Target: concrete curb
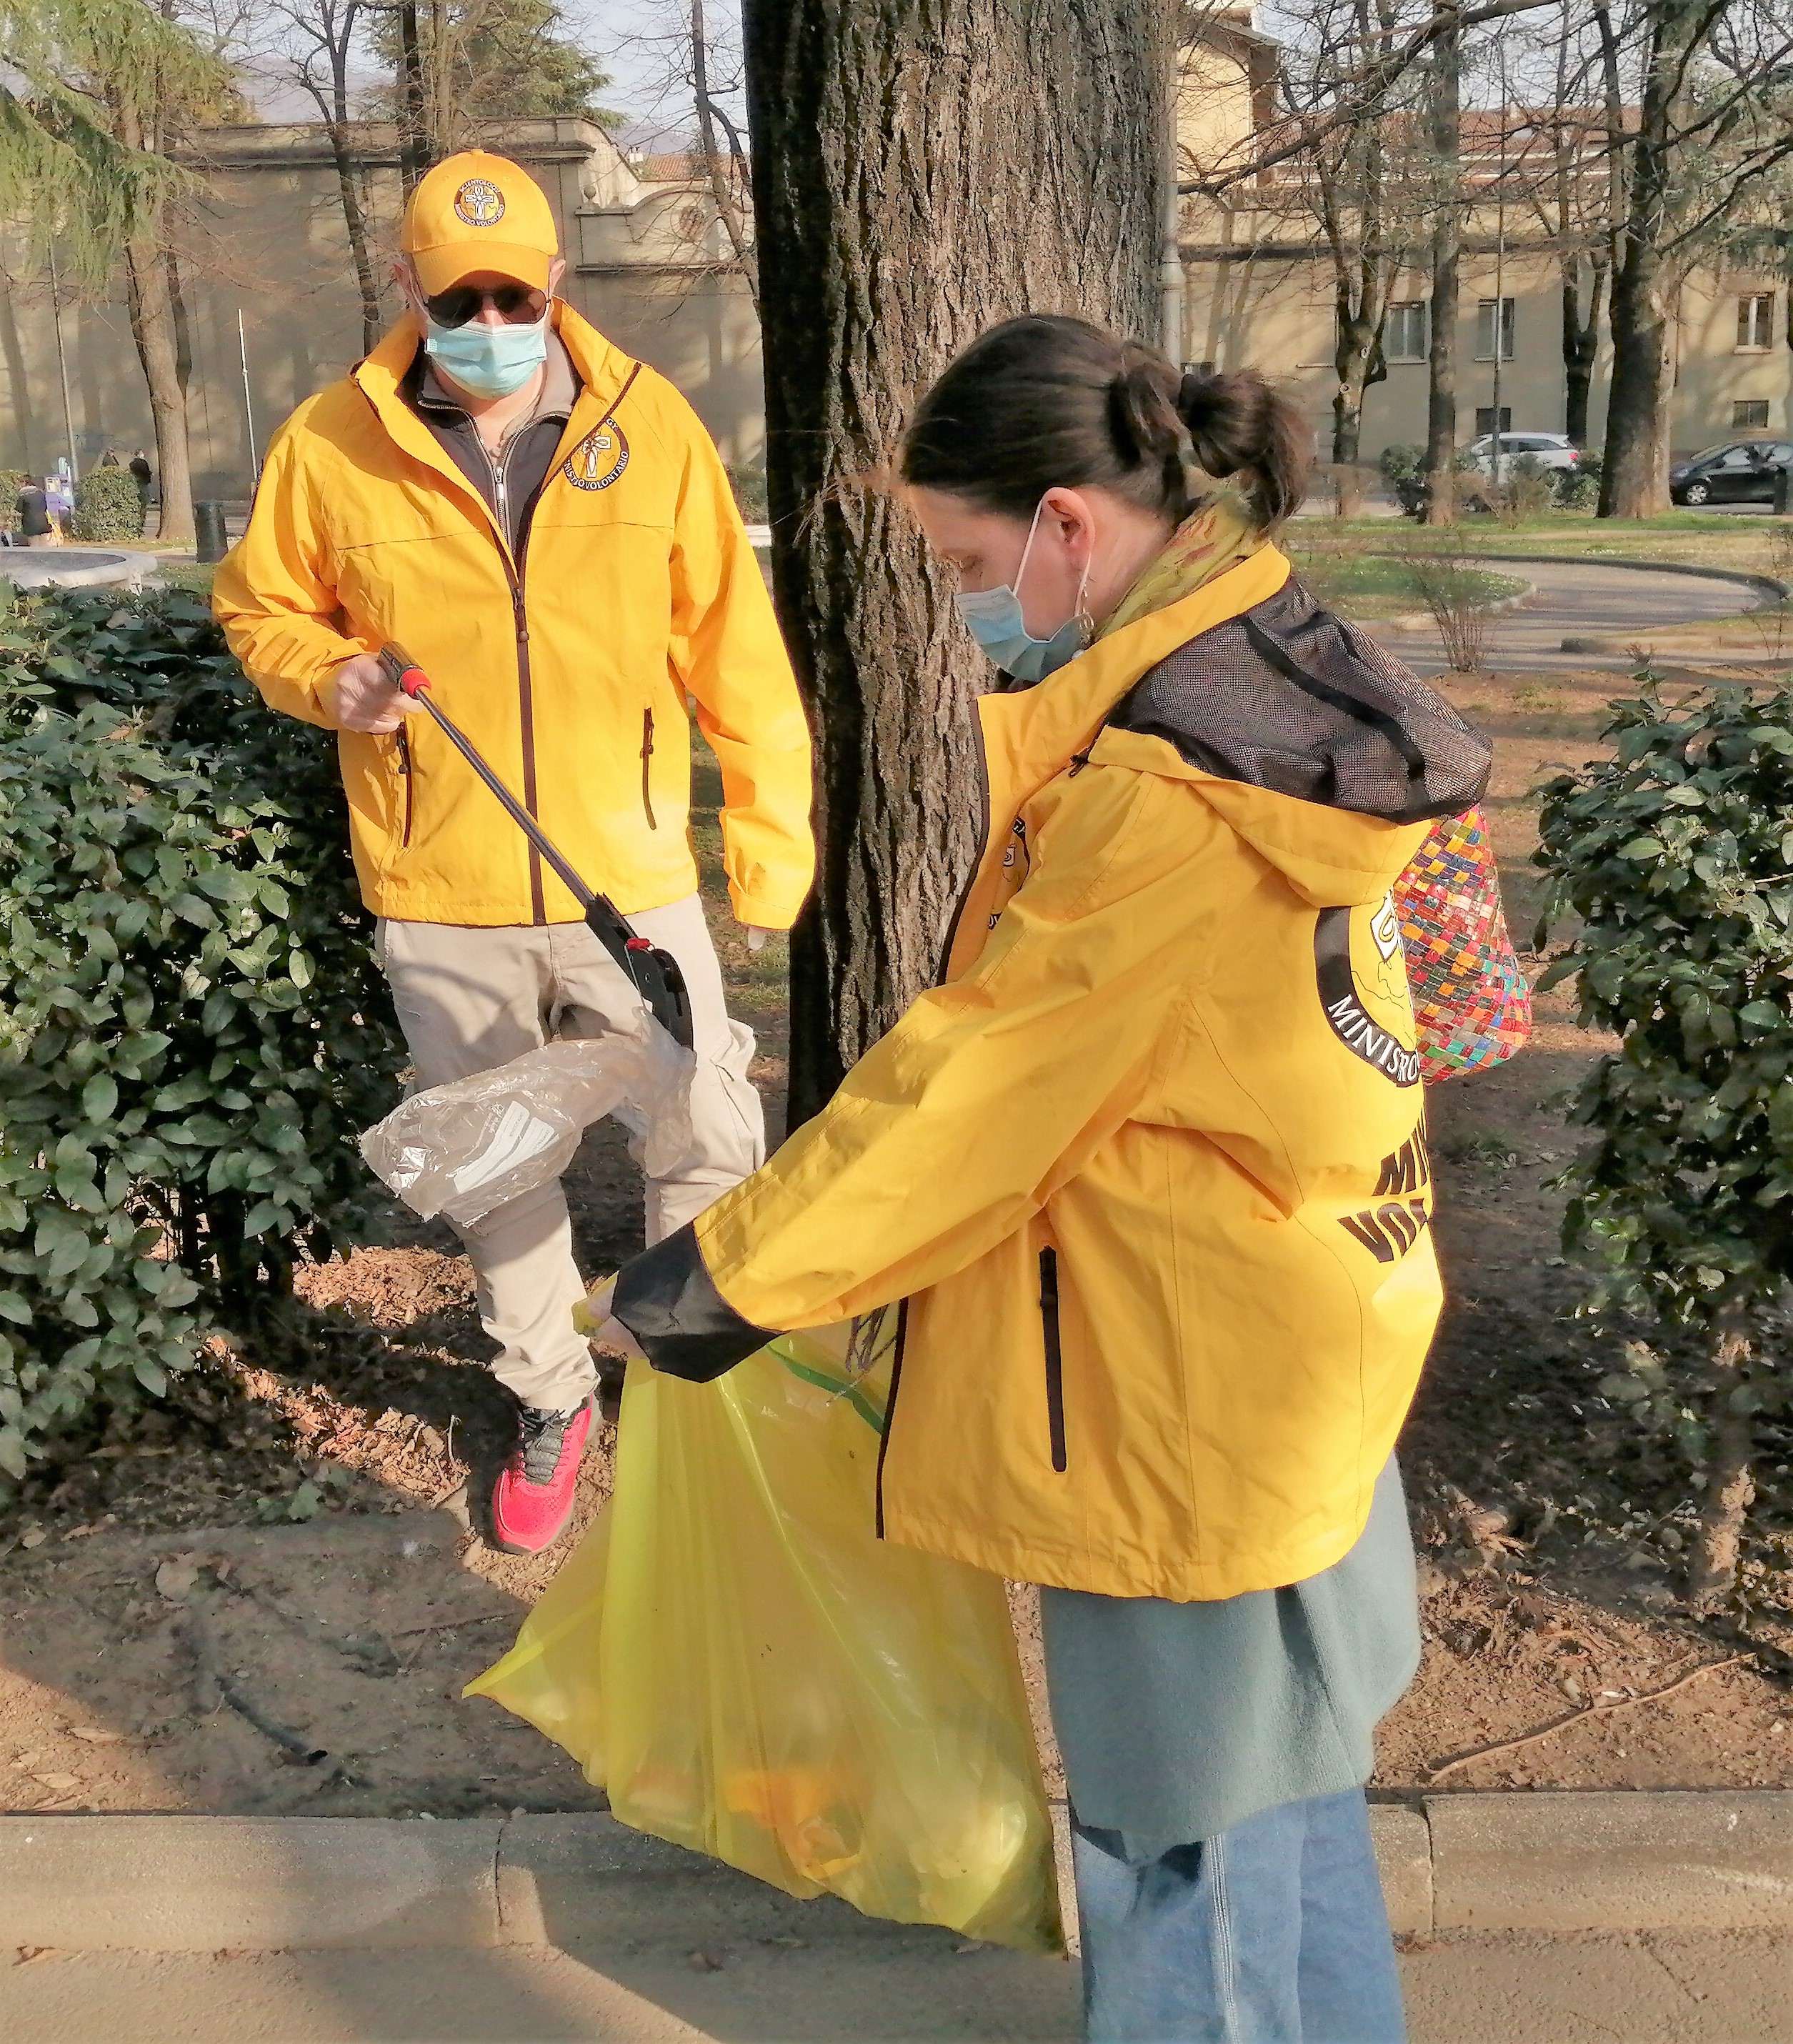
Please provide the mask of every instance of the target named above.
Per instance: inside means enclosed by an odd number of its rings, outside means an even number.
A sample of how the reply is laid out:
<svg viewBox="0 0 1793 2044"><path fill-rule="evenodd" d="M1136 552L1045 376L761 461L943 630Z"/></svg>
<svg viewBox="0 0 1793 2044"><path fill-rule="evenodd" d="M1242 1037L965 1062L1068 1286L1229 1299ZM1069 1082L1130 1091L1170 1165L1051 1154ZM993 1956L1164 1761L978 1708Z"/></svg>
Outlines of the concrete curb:
<svg viewBox="0 0 1793 2044"><path fill-rule="evenodd" d="M1513 553L1500 550L1476 551L1476 559L1487 562L1510 561L1523 564L1564 566L1580 563L1591 567L1616 568L1729 582L1753 589L1772 602L1782 601L1793 592L1793 589L1777 578L1750 571L1722 569L1695 563L1667 562L1576 553L1568 554Z"/></svg>
<svg viewBox="0 0 1793 2044"><path fill-rule="evenodd" d="M137 586L160 565L155 555L132 551L75 547L71 552L104 552L104 559L83 568L58 568L54 550L19 550L26 555L23 561L9 561L0 567L0 578L23 590L48 587Z"/></svg>
<svg viewBox="0 0 1793 2044"><path fill-rule="evenodd" d="M774 1936L801 1919L809 1941L881 1936L887 1928L841 1904L801 1903L702 1856L640 1835L607 1815L579 1813L497 1819L10 1815L0 1819L0 1947L190 1951L558 1946L582 1934L702 1942L702 1936ZM1372 1804L1372 1829L1393 1926L1398 1932L1757 1930L1793 1926L1793 1791L1466 1793Z"/></svg>

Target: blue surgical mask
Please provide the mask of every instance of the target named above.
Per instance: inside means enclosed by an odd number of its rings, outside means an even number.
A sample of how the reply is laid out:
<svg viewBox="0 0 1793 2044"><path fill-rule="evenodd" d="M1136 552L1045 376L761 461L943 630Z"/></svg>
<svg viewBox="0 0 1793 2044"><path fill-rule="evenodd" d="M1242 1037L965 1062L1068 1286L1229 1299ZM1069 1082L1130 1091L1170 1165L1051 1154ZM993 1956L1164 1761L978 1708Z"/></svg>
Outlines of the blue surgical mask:
<svg viewBox="0 0 1793 2044"><path fill-rule="evenodd" d="M490 325L477 319L459 327L443 327L424 315L426 354L453 382L476 395L493 399L511 395L521 388L545 360L548 316L533 325Z"/></svg>
<svg viewBox="0 0 1793 2044"><path fill-rule="evenodd" d="M1023 682L1038 682L1080 654L1089 643L1092 624L1082 607L1088 574L1087 562L1072 617L1048 639L1035 639L1027 632L1019 592L1043 506L1043 498L1036 510L1013 583L981 591L956 593L955 601L966 626L985 652L998 667Z"/></svg>

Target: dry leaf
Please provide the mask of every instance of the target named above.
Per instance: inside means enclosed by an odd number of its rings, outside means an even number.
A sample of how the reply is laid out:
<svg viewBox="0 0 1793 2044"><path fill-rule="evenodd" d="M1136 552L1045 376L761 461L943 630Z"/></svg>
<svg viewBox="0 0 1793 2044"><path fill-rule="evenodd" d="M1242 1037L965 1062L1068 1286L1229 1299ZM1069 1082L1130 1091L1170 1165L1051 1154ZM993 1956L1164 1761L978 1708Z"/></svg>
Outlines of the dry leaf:
<svg viewBox="0 0 1793 2044"><path fill-rule="evenodd" d="M171 1601L181 1602L189 1596L197 1584L199 1575L198 1567L190 1562L172 1560L163 1563L155 1570L155 1586L163 1597Z"/></svg>
<svg viewBox="0 0 1793 2044"><path fill-rule="evenodd" d="M79 1786L79 1777L63 1773L36 1773L32 1777L44 1788L59 1792L67 1792Z"/></svg>
<svg viewBox="0 0 1793 2044"><path fill-rule="evenodd" d="M71 1726L68 1730L69 1735L90 1743L108 1743L121 1742L126 1735L120 1732L89 1726Z"/></svg>
<svg viewBox="0 0 1793 2044"><path fill-rule="evenodd" d="M724 1961L707 1950L699 1949L689 1954L688 1963L695 1971L712 1972L723 1970Z"/></svg>
<svg viewBox="0 0 1793 2044"><path fill-rule="evenodd" d="M33 1527L21 1535L19 1543L23 1549L33 1549L43 1544L48 1538L48 1531L42 1527Z"/></svg>

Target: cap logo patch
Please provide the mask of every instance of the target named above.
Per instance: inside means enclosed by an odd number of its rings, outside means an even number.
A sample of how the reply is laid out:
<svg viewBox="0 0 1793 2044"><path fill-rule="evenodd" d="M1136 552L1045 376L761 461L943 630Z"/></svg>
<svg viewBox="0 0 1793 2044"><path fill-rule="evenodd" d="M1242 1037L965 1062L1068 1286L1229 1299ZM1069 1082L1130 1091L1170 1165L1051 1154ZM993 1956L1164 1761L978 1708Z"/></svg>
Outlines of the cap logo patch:
<svg viewBox="0 0 1793 2044"><path fill-rule="evenodd" d="M625 436L613 418L606 418L578 444L563 464L562 472L574 487L589 491L605 490L617 480L628 465L631 454Z"/></svg>
<svg viewBox="0 0 1793 2044"><path fill-rule="evenodd" d="M455 194L454 209L459 220L470 226L483 228L496 225L503 217L506 206L502 194L494 184L485 179L474 179L465 181Z"/></svg>

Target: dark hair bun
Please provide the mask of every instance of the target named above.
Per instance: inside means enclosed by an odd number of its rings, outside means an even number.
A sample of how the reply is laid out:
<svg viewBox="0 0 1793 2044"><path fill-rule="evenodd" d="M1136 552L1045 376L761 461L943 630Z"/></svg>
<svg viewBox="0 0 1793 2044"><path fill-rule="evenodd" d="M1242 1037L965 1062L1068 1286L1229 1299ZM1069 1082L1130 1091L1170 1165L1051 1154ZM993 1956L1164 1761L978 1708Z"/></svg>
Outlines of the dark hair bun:
<svg viewBox="0 0 1793 2044"><path fill-rule="evenodd" d="M1174 373L1165 359L1134 342L1122 343L1122 365L1111 387L1111 423L1120 449L1135 460L1160 463L1181 457L1186 434L1177 404Z"/></svg>
<svg viewBox="0 0 1793 2044"><path fill-rule="evenodd" d="M1292 513L1303 494L1307 460L1303 424L1291 404L1257 371L1248 370L1222 373L1185 372L1178 387L1177 409L1187 430L1196 460L1205 473L1219 478L1250 471L1249 493L1265 524L1273 524Z"/></svg>

